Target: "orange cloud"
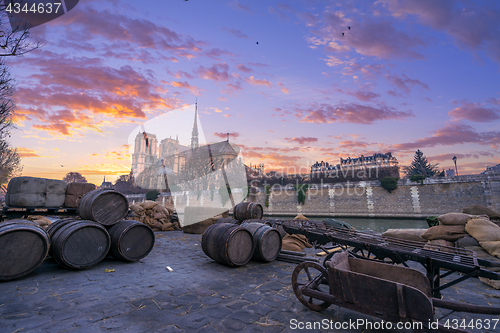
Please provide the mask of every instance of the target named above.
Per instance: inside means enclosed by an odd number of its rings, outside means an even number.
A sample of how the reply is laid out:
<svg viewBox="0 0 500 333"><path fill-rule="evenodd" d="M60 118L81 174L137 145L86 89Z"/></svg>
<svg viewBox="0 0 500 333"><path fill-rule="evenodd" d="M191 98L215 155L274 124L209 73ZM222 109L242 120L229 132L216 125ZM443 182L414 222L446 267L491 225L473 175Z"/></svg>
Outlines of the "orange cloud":
<svg viewBox="0 0 500 333"><path fill-rule="evenodd" d="M29 148L21 147L17 147L16 150L18 154L21 158L22 158L41 157L43 157L34 151L36 150L34 150Z"/></svg>

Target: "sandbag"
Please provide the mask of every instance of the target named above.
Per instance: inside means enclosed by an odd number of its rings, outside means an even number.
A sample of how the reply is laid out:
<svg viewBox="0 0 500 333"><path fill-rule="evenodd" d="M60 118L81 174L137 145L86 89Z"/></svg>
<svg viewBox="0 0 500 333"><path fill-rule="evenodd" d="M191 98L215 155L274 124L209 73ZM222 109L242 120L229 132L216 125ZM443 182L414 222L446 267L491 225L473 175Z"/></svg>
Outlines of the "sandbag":
<svg viewBox="0 0 500 333"><path fill-rule="evenodd" d="M10 194L9 198L9 202L11 207L43 207L45 204L45 193L17 193L15 194Z"/></svg>
<svg viewBox="0 0 500 333"><path fill-rule="evenodd" d="M11 194L30 193L32 194L37 193L44 193L46 189L46 179L42 178L32 177L15 177L10 180L7 188L7 192Z"/></svg>
<svg viewBox="0 0 500 333"><path fill-rule="evenodd" d="M161 213L167 216L172 215L169 212L163 205L159 204L153 208L154 213L156 214Z"/></svg>
<svg viewBox="0 0 500 333"><path fill-rule="evenodd" d="M432 227L425 231L421 236L422 237L428 240L442 239L447 240L453 242L457 241L460 238L467 236L464 225L440 225L438 226Z"/></svg>
<svg viewBox="0 0 500 333"><path fill-rule="evenodd" d="M65 204L66 193L68 185L66 181L58 180L46 179L46 188L45 192L46 196L44 207L61 207Z"/></svg>
<svg viewBox="0 0 500 333"><path fill-rule="evenodd" d="M96 189L96 185L89 183L77 183L73 182L68 184L64 203L64 207L77 208L79 204L82 197L87 193L92 191Z"/></svg>
<svg viewBox="0 0 500 333"><path fill-rule="evenodd" d="M486 241L484 242L480 242L481 247L485 250L491 255L500 258L500 241Z"/></svg>
<svg viewBox="0 0 500 333"><path fill-rule="evenodd" d="M183 227L182 229L184 233L195 234L203 234L207 228L213 224L214 224L213 220L210 218L200 222L188 225Z"/></svg>
<svg viewBox="0 0 500 333"><path fill-rule="evenodd" d="M163 213L156 213L153 215L153 219L159 220L161 219L165 219L168 217Z"/></svg>
<svg viewBox="0 0 500 333"><path fill-rule="evenodd" d="M470 214L458 213L449 213L438 216L439 225L464 225L466 224L468 219L472 217Z"/></svg>
<svg viewBox="0 0 500 333"><path fill-rule="evenodd" d="M151 209L155 207L155 206L159 204L158 203L154 201L148 200L145 201L140 204L143 208L147 210L147 209Z"/></svg>
<svg viewBox="0 0 500 333"><path fill-rule="evenodd" d="M469 235L466 236L457 240L456 243L455 243L457 247L466 248L466 247L475 246L480 247L480 245L478 241L476 239Z"/></svg>
<svg viewBox="0 0 500 333"><path fill-rule="evenodd" d="M423 238L422 234L428 230L426 229L388 229L387 231L382 234L382 236L391 237L405 240L421 242L427 242L427 239Z"/></svg>
<svg viewBox="0 0 500 333"><path fill-rule="evenodd" d="M487 207L480 205L471 205L473 206L464 207L462 211L464 213L470 214L473 215L486 215L491 219L500 220L500 213L497 212Z"/></svg>
<svg viewBox="0 0 500 333"><path fill-rule="evenodd" d="M295 220L308 220L308 218L307 218L303 215L302 214L298 214L294 219Z"/></svg>
<svg viewBox="0 0 500 333"><path fill-rule="evenodd" d="M479 242L500 241L500 227L491 221L479 218L475 218L477 219L472 219L468 221L465 227L466 231Z"/></svg>
<svg viewBox="0 0 500 333"><path fill-rule="evenodd" d="M132 204L134 205L130 205L130 209L135 213L138 215L142 215L145 211L145 209L139 204Z"/></svg>
<svg viewBox="0 0 500 333"><path fill-rule="evenodd" d="M300 234L295 234L291 235L287 235L283 238L282 243L282 250L284 250L300 252L306 247L311 248L312 246L304 235Z"/></svg>

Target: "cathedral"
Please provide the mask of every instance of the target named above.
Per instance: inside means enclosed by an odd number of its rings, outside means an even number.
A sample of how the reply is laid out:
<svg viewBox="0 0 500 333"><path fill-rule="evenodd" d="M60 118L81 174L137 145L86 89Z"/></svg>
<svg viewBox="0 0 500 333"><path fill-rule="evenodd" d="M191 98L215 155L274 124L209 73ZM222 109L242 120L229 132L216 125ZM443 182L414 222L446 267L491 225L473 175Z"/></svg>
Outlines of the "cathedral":
<svg viewBox="0 0 500 333"><path fill-rule="evenodd" d="M199 135L197 123L197 106L195 109L194 122L191 134L191 146L181 145L177 135L175 139L171 138L165 138L158 144L157 135L144 132L139 132L136 137L134 143L134 152L132 155L132 171L135 176L135 181L137 186L148 189L165 189L167 185L167 174L171 179L175 179L179 182L186 181L198 178L222 167L226 165L231 161L237 158L238 154L228 140L212 144L200 146L199 141Z"/></svg>

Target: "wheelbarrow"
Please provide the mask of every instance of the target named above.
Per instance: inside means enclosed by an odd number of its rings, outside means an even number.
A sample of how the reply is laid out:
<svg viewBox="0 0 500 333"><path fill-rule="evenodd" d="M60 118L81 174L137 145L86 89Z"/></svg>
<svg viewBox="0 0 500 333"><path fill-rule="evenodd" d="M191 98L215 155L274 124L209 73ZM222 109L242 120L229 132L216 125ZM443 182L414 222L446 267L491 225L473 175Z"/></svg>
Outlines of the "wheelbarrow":
<svg viewBox="0 0 500 333"><path fill-rule="evenodd" d="M324 310L333 304L390 322L422 322L424 331L429 323L436 323L434 307L438 307L463 312L500 315L500 307L493 307L479 306L463 303L459 303L433 298L430 283L426 275L414 269L375 261L350 257L347 251L336 253L328 262L327 260L323 266L315 262L303 262L296 267L292 275L292 288L299 301L311 310L318 311ZM467 332L462 330L439 324L438 331L443 332Z"/></svg>

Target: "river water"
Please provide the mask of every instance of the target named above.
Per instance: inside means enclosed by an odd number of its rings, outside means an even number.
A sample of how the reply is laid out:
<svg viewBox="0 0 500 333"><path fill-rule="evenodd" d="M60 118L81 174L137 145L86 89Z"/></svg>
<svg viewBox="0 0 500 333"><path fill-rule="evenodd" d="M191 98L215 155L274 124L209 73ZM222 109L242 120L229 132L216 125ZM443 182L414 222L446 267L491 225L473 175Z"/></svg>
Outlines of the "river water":
<svg viewBox="0 0 500 333"><path fill-rule="evenodd" d="M378 233L382 233L389 229L426 229L429 227L425 219L420 220L412 219L394 219L372 218L342 218L333 218L336 220L343 221L349 224L357 230L362 231L373 232ZM290 216L274 216L264 217L262 218L279 219L294 219ZM312 217L311 220L322 221L326 217Z"/></svg>

